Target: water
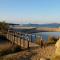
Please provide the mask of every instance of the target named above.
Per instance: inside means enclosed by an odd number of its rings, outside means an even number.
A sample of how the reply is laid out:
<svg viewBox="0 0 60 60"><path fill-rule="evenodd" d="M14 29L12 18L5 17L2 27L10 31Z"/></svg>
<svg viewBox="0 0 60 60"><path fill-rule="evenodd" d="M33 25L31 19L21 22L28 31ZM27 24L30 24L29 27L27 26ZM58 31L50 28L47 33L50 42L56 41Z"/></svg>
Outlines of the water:
<svg viewBox="0 0 60 60"><path fill-rule="evenodd" d="M38 32L40 33L36 33L32 34L32 42L36 41L35 40L40 38L41 36L43 40L47 41L49 36L58 38L59 36L60 38L60 32ZM36 35L36 36L35 37L35 35Z"/></svg>
<svg viewBox="0 0 60 60"><path fill-rule="evenodd" d="M32 36L32 41L33 41L37 40L35 39L42 36L42 39L46 41L47 41L49 36L58 37L60 37L60 32L40 32L38 33L33 33ZM16 30L14 31L23 32L25 30L21 31L23 30ZM35 37L35 35L36 35L36 36ZM25 35L25 37L26 37L26 36ZM30 39L30 36L29 37Z"/></svg>
<svg viewBox="0 0 60 60"><path fill-rule="evenodd" d="M49 36L58 37L60 37L60 32L40 32L40 36L42 36L42 39L47 41ZM39 34L38 32L37 34Z"/></svg>

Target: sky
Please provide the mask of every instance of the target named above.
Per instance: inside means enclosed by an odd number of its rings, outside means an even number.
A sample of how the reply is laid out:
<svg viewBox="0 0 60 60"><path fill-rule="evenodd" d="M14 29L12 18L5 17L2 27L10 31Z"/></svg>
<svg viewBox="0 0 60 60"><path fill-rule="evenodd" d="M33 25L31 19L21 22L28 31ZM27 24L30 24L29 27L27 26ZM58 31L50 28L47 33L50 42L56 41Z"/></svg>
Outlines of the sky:
<svg viewBox="0 0 60 60"><path fill-rule="evenodd" d="M32 23L36 24L47 23L60 23L60 0L0 0L0 21L4 21L12 23L17 23L21 24Z"/></svg>

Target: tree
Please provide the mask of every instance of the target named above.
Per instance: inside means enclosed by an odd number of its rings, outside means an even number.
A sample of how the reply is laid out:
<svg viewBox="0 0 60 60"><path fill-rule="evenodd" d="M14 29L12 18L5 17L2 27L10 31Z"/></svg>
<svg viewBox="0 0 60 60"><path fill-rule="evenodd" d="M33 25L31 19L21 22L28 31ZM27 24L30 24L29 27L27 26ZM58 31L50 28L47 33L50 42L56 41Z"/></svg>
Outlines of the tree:
<svg viewBox="0 0 60 60"><path fill-rule="evenodd" d="M0 22L0 30L3 31L7 31L9 27L9 25L4 21L2 22Z"/></svg>

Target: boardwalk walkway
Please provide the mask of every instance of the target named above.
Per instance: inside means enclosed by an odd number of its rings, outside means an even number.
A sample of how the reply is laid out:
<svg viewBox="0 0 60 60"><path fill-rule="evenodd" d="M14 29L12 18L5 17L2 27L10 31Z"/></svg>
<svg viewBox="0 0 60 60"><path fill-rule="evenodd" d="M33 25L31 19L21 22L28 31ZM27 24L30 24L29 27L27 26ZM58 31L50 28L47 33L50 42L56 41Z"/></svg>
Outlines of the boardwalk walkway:
<svg viewBox="0 0 60 60"><path fill-rule="evenodd" d="M20 34L16 32L9 32L6 34L4 34L6 38L10 41L11 41L12 44L15 44L19 46L24 49L27 48L36 47L40 46L37 44L30 41L32 40L28 40L23 37L21 37L21 32Z"/></svg>

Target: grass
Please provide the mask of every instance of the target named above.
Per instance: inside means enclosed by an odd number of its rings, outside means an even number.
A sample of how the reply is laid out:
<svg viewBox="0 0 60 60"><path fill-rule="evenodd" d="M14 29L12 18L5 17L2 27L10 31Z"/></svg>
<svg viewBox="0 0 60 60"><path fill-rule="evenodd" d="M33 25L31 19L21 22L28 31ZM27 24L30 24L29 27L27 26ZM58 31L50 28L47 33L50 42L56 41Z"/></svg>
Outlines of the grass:
<svg viewBox="0 0 60 60"><path fill-rule="evenodd" d="M51 59L52 60L60 60L60 56L58 56L54 55Z"/></svg>
<svg viewBox="0 0 60 60"><path fill-rule="evenodd" d="M56 37L50 36L49 35L47 43L50 44L55 44L59 38L60 37Z"/></svg>

